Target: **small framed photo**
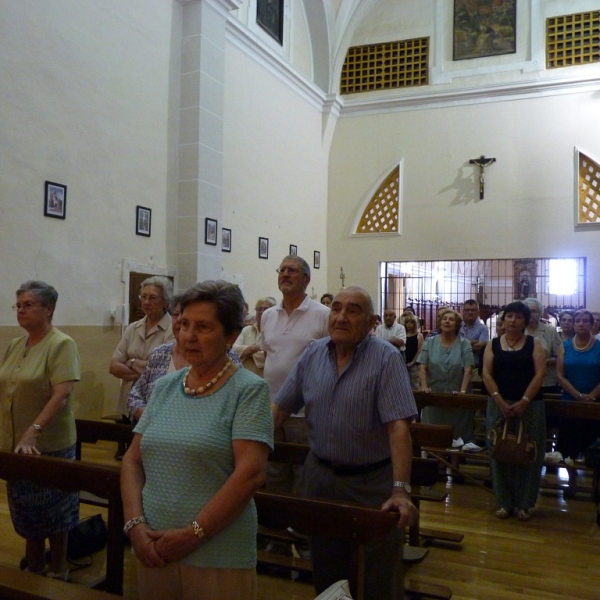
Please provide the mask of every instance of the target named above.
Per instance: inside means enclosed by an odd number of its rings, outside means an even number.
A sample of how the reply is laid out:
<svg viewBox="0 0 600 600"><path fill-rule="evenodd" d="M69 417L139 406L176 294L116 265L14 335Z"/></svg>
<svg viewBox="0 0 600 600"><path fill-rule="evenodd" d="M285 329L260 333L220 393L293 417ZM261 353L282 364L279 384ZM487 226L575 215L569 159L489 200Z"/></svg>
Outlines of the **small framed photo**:
<svg viewBox="0 0 600 600"><path fill-rule="evenodd" d="M292 256L297 256L297 246L295 245L290 244L289 249L289 255Z"/></svg>
<svg viewBox="0 0 600 600"><path fill-rule="evenodd" d="M44 208L44 216L55 218L64 219L66 218L67 186L49 181L45 181Z"/></svg>
<svg viewBox="0 0 600 600"><path fill-rule="evenodd" d="M136 234L139 235L149 237L151 236L151 209L146 207L141 206L137 205L136 208Z"/></svg>
<svg viewBox="0 0 600 600"><path fill-rule="evenodd" d="M231 252L231 229L226 228L222 228L222 251L225 252Z"/></svg>
<svg viewBox="0 0 600 600"><path fill-rule="evenodd" d="M264 259L268 259L268 256L269 242L268 238L259 237L259 258Z"/></svg>
<svg viewBox="0 0 600 600"><path fill-rule="evenodd" d="M209 218L205 218L205 244L217 246L217 229L218 221Z"/></svg>
<svg viewBox="0 0 600 600"><path fill-rule="evenodd" d="M316 269L320 269L320 251L314 251L314 262L313 267Z"/></svg>

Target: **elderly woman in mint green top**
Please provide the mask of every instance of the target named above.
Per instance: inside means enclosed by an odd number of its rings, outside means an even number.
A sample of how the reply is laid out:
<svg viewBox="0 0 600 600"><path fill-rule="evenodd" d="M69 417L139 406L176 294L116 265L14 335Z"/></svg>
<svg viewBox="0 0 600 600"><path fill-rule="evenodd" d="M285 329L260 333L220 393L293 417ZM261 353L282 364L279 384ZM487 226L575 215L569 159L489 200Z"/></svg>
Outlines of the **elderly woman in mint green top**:
<svg viewBox="0 0 600 600"><path fill-rule="evenodd" d="M471 379L474 363L474 359L470 341L460 337L458 333L462 324L462 318L459 313L453 310L448 310L441 315L439 335L426 339L417 361L419 367L420 391L442 393L467 393L471 391ZM427 407L422 410L421 421L427 423L454 426L454 439L461 438L466 443L472 440L473 411L464 409Z"/></svg>
<svg viewBox="0 0 600 600"><path fill-rule="evenodd" d="M76 430L72 406L73 383L80 379L79 358L75 342L53 326L52 318L59 295L53 287L41 281L26 281L16 292L16 304L12 307L16 310L18 323L28 334L12 340L0 364L0 447L2 451L36 455L40 454L75 459ZM66 556L68 531L78 523L78 494L43 487L30 480L7 482L7 495L12 521L17 533L26 539L26 562L28 571L62 579L68 579ZM46 537L50 545L50 563L46 566L45 549Z"/></svg>
<svg viewBox="0 0 600 600"><path fill-rule="evenodd" d="M139 597L150 600L198 597L208 600L249 600L256 597L256 512L252 497L265 480L268 454L273 445L273 427L267 383L259 377L235 365L227 353L243 326L243 297L238 287L223 281L205 281L187 291L181 300L182 310L179 342L190 368L166 375L157 381L148 405L135 429L133 442L122 462L122 487L126 528L138 560Z"/></svg>

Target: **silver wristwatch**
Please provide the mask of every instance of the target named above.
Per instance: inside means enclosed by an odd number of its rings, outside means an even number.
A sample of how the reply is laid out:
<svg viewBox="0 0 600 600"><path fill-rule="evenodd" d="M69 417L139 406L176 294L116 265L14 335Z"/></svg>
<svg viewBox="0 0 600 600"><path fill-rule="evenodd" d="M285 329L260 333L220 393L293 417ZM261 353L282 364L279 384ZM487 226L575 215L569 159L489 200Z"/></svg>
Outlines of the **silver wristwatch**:
<svg viewBox="0 0 600 600"><path fill-rule="evenodd" d="M403 490L410 495L412 490L411 486L408 482L400 481L394 481L393 484L393 488L399 488Z"/></svg>

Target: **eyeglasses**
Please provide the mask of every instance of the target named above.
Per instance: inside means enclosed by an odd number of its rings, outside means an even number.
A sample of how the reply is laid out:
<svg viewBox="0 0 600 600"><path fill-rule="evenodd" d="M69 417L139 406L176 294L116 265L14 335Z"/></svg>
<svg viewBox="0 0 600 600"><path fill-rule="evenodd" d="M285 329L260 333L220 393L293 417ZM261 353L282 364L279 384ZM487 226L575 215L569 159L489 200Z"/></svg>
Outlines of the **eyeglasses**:
<svg viewBox="0 0 600 600"><path fill-rule="evenodd" d="M21 310L19 309L23 308L24 310L28 310L34 306L39 306L42 304L40 303L27 302L23 303L17 303L11 307L15 311Z"/></svg>
<svg viewBox="0 0 600 600"><path fill-rule="evenodd" d="M139 295L139 299L143 302L147 301L152 302L162 301L162 298L154 295L147 296L149 295L141 294L143 295Z"/></svg>
<svg viewBox="0 0 600 600"><path fill-rule="evenodd" d="M287 272L292 275L301 272L301 270L297 268L291 267L281 267L276 269L276 272L280 274L285 274L287 270Z"/></svg>

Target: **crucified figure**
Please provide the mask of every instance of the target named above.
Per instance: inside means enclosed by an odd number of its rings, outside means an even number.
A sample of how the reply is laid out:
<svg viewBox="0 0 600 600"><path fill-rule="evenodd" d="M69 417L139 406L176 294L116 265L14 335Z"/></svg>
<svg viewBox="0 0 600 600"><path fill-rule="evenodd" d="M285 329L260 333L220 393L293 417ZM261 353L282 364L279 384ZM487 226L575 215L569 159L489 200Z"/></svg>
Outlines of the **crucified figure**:
<svg viewBox="0 0 600 600"><path fill-rule="evenodd" d="M483 154L479 158L475 159L470 159L468 163L477 165L480 169L479 184L480 182L479 190L479 194L480 200L484 198L484 169L488 166L497 160L494 158L486 158Z"/></svg>

